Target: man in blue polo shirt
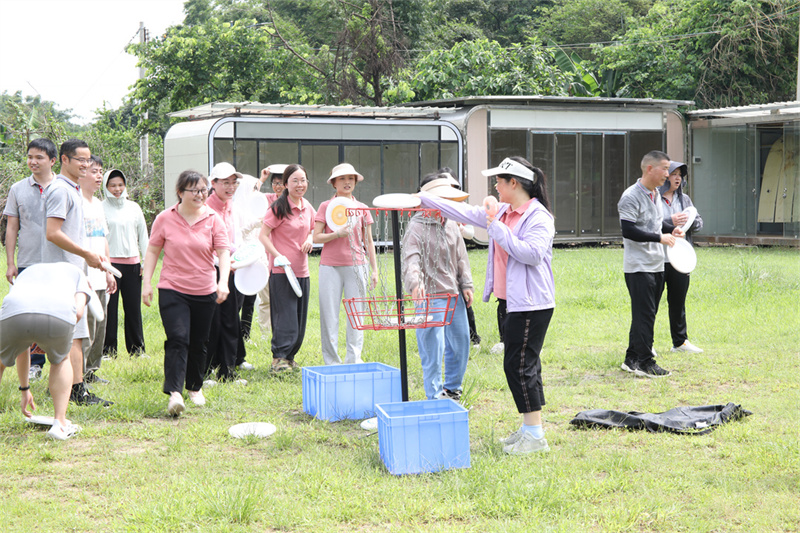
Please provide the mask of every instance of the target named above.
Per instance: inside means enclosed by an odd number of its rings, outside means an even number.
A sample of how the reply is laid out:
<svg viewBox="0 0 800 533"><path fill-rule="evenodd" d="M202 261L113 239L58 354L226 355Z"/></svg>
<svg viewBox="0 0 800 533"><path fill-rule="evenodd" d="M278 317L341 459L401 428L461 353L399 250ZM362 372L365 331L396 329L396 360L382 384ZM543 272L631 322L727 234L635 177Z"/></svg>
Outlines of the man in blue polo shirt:
<svg viewBox="0 0 800 533"><path fill-rule="evenodd" d="M683 231L676 227L672 233L662 233L668 229L662 226L661 200L657 187L663 185L669 174L670 157L662 151L652 151L645 155L641 162L642 176L631 186L624 191L618 205L624 248L624 267L625 279L631 300L631 323L625 360L621 368L638 376L654 378L665 377L671 374L656 363L653 347L654 325L664 281L664 245L673 246L677 237L683 237Z"/></svg>

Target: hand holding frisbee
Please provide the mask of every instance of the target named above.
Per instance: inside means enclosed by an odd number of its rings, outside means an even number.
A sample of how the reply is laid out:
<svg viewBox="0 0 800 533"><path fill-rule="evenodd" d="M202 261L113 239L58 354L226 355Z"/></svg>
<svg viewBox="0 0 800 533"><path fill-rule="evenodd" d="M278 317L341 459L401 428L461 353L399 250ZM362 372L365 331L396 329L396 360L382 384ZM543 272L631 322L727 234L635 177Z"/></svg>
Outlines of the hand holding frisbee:
<svg viewBox="0 0 800 533"><path fill-rule="evenodd" d="M122 273L116 268L112 266L110 262L106 261L102 261L101 265L105 271L110 273L114 275L117 279L122 277Z"/></svg>
<svg viewBox="0 0 800 533"><path fill-rule="evenodd" d="M694 222L696 218L697 214L697 209L693 206L689 206L682 212L688 216L687 220L681 228L685 234L689 229L690 229Z"/></svg>
<svg viewBox="0 0 800 533"><path fill-rule="evenodd" d="M487 217L493 220L499 210L498 203L497 199L493 196L488 196L484 199L483 204L484 208L487 214Z"/></svg>

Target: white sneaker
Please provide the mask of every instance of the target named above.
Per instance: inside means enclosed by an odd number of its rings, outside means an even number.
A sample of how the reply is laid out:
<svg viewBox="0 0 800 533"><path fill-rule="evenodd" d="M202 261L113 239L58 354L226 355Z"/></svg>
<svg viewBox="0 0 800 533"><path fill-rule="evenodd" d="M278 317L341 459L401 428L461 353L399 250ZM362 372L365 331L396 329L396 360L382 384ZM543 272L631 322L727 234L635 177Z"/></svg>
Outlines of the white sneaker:
<svg viewBox="0 0 800 533"><path fill-rule="evenodd" d="M65 426L61 425L58 420L54 420L54 423L51 428L47 433L48 437L57 440L64 441L81 431L82 428L78 425L69 423Z"/></svg>
<svg viewBox="0 0 800 533"><path fill-rule="evenodd" d="M522 434L518 440L512 444L504 446L503 452L513 455L522 455L540 452L548 451L549 447L545 437L539 439L535 438L530 432L522 431Z"/></svg>
<svg viewBox="0 0 800 533"><path fill-rule="evenodd" d="M686 340L683 344L677 347L672 347L670 351L675 352L694 353L696 354L703 353L703 350Z"/></svg>
<svg viewBox="0 0 800 533"><path fill-rule="evenodd" d="M179 392L172 392L169 399L168 403L167 410L169 414L175 417L179 416L185 409L185 405L182 396Z"/></svg>
<svg viewBox="0 0 800 533"><path fill-rule="evenodd" d="M189 398L194 404L198 406L202 406L206 404L206 400L203 394L202 390L194 391L189 390L188 393Z"/></svg>
<svg viewBox="0 0 800 533"><path fill-rule="evenodd" d="M507 437L498 439L499 442L505 445L511 445L517 442L521 438L523 431L521 427L520 428Z"/></svg>
<svg viewBox="0 0 800 533"><path fill-rule="evenodd" d="M247 371L254 370L254 365L245 361L237 367L241 370L243 370Z"/></svg>
<svg viewBox="0 0 800 533"><path fill-rule="evenodd" d="M501 342L492 346L491 351L490 349L491 354L495 354L495 355L504 353L504 344L505 343Z"/></svg>

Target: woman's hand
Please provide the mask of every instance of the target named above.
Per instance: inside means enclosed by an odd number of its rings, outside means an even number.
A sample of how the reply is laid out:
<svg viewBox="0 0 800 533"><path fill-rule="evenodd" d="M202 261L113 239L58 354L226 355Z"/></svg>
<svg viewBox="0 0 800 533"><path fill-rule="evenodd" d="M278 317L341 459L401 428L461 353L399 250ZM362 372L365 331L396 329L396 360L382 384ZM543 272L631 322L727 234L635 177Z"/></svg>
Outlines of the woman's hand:
<svg viewBox="0 0 800 533"><path fill-rule="evenodd" d="M33 397L29 389L25 391L21 391L21 409L22 413L26 418L30 418L32 415L32 411L36 411L36 406L34 402ZM27 408L30 407L30 410Z"/></svg>
<svg viewBox="0 0 800 533"><path fill-rule="evenodd" d="M143 283L142 290L142 301L145 306L150 307L152 302L153 296L153 289L150 283L146 282L147 283Z"/></svg>
<svg viewBox="0 0 800 533"><path fill-rule="evenodd" d="M303 253L310 253L313 249L313 238L310 234L308 238L303 244L302 243L301 248L300 248Z"/></svg>
<svg viewBox="0 0 800 533"><path fill-rule="evenodd" d="M216 290L217 296L216 303L220 304L226 300L229 294L229 290L227 282L225 283L220 282L217 286L217 292Z"/></svg>

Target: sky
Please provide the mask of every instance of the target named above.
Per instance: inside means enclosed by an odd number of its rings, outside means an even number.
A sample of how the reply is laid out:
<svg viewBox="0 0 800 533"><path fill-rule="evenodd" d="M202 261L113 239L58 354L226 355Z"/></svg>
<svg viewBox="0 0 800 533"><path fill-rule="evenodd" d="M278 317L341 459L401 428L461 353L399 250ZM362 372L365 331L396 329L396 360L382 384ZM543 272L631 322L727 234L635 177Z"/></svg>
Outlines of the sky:
<svg viewBox="0 0 800 533"><path fill-rule="evenodd" d="M104 107L117 109L139 75L135 57L124 52L128 42L138 42L138 29L141 21L152 35L161 35L167 27L183 22L183 0L0 0L0 93L21 91L24 96L41 95L42 99L55 102L58 110L72 109L75 123L84 124L95 118L94 110Z"/></svg>

